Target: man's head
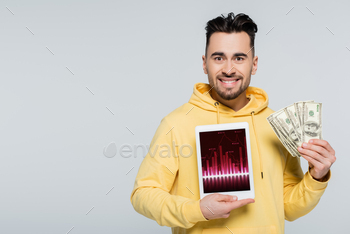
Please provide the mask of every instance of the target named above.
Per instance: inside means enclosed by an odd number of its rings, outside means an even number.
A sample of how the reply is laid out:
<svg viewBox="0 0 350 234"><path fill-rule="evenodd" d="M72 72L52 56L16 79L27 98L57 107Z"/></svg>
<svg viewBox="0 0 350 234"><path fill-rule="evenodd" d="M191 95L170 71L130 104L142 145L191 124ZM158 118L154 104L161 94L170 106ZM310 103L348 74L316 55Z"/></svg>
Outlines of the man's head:
<svg viewBox="0 0 350 234"><path fill-rule="evenodd" d="M318 129L318 127L319 127L317 123L313 122L308 122L310 123L305 123L304 127L304 131L308 133L309 134L316 133Z"/></svg>
<svg viewBox="0 0 350 234"><path fill-rule="evenodd" d="M207 38L205 55L202 56L203 62L203 67L205 74L208 74L209 83L213 88L213 97L222 102L232 100L238 98L242 100L246 100L245 95L245 91L250 83L250 78L252 74L254 75L257 69L257 56L254 57L254 42L255 34L257 31L257 25L246 15L241 13L235 16L233 13L229 13L227 17L221 16L211 20L207 23L206 30L206 34Z"/></svg>
<svg viewBox="0 0 350 234"><path fill-rule="evenodd" d="M254 47L255 34L258 31L257 26L254 22L248 15L241 13L234 16L234 12L230 12L226 18L222 15L218 17L207 22L207 24L205 28L206 32L206 43L205 56L207 56L207 51L210 40L211 35L216 32L235 33L242 32L242 31L247 33L250 39L250 48L251 48ZM253 48L252 51L252 57L256 56L255 55L255 49Z"/></svg>

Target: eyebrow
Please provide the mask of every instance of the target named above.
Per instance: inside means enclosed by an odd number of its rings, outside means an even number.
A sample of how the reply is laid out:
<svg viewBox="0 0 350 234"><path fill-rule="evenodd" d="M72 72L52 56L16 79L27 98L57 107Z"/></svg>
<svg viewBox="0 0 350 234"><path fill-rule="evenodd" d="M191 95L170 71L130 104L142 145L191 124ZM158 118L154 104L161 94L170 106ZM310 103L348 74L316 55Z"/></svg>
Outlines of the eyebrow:
<svg viewBox="0 0 350 234"><path fill-rule="evenodd" d="M235 53L233 56L236 57L240 56L245 57L247 58L248 56L247 54L240 52ZM225 56L225 53L221 52L215 52L209 57L218 56Z"/></svg>

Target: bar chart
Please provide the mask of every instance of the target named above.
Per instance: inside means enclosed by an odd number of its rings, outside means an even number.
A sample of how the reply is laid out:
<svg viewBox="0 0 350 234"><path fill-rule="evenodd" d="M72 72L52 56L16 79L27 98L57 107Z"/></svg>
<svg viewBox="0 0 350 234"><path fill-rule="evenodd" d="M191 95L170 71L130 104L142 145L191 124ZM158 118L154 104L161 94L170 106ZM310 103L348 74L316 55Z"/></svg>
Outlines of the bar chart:
<svg viewBox="0 0 350 234"><path fill-rule="evenodd" d="M249 177L249 170L247 158L246 138L244 129L238 129L234 130L200 132L202 173L204 193L250 190Z"/></svg>

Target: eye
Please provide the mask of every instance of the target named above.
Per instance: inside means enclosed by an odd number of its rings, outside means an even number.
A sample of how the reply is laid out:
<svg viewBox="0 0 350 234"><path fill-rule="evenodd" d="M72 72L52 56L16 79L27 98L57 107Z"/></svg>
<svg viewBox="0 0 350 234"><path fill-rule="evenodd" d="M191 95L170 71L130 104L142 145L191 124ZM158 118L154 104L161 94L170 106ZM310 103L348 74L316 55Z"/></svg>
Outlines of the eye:
<svg viewBox="0 0 350 234"><path fill-rule="evenodd" d="M245 59L242 57L237 57L236 60L239 61L243 61Z"/></svg>
<svg viewBox="0 0 350 234"><path fill-rule="evenodd" d="M215 57L214 60L218 61L222 61L222 57Z"/></svg>

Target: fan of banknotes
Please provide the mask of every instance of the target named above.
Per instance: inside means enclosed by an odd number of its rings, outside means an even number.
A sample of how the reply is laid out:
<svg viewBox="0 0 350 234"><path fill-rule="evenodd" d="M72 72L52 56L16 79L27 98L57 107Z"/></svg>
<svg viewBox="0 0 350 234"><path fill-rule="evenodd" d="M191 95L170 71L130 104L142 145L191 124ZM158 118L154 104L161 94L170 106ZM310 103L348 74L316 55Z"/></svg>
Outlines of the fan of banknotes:
<svg viewBox="0 0 350 234"><path fill-rule="evenodd" d="M301 101L303 102L298 102L284 108L270 115L267 119L272 128L279 139L292 156L297 157L301 157L301 156L297 149L303 142L307 142L311 139L322 139L322 118L321 111L322 103L311 101Z"/></svg>

